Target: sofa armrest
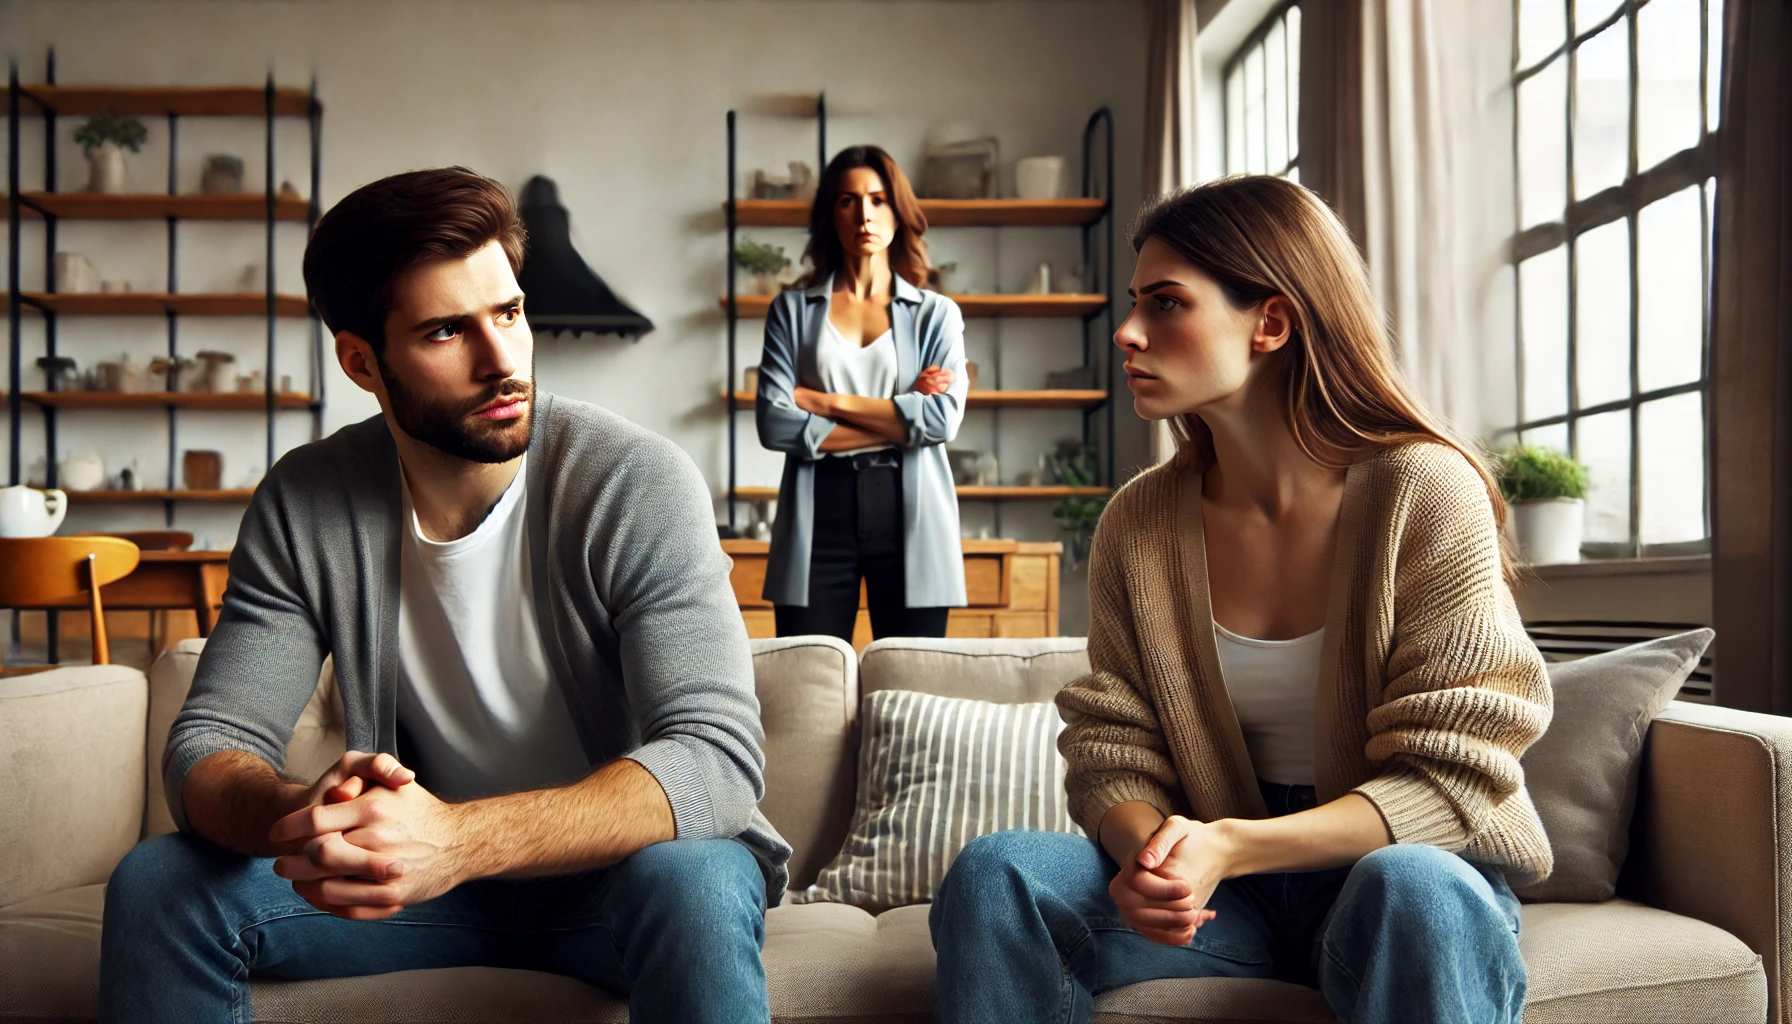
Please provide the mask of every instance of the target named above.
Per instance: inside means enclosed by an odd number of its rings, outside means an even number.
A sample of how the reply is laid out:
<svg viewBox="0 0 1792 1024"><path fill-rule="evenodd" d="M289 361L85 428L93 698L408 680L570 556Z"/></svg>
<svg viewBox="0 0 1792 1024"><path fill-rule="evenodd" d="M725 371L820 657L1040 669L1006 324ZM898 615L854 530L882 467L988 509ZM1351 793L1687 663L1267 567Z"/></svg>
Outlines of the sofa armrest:
<svg viewBox="0 0 1792 1024"><path fill-rule="evenodd" d="M147 710L147 682L142 672L121 665L75 667L0 679L0 907L72 887L105 881L119 860L138 840L143 818L144 755L143 742Z"/></svg>
<svg viewBox="0 0 1792 1024"><path fill-rule="evenodd" d="M1621 886L1625 894L1653 906L1711 923L1736 935L1762 957L1768 981L1769 1021L1792 1023L1786 997L1792 994L1792 777L1792 719L1675 701L1652 723L1645 750L1631 854Z"/></svg>

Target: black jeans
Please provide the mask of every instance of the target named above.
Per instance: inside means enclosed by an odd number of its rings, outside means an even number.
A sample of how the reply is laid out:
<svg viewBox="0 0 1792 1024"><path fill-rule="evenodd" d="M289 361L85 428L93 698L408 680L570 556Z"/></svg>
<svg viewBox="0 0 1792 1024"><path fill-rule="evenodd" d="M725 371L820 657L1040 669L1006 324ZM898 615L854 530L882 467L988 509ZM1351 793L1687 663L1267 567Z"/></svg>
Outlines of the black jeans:
<svg viewBox="0 0 1792 1024"><path fill-rule="evenodd" d="M949 611L946 607L907 607L905 583L900 455L879 452L851 457L827 457L815 462L813 488L813 524L807 606L775 605L777 636L831 635L851 643L859 605L860 582L863 578L873 637L945 637Z"/></svg>

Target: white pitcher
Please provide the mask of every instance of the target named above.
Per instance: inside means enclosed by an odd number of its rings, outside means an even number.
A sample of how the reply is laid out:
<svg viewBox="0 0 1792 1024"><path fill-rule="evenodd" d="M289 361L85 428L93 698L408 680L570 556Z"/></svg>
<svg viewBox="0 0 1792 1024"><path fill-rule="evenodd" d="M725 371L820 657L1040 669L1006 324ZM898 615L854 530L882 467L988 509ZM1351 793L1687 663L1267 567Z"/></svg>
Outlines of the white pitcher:
<svg viewBox="0 0 1792 1024"><path fill-rule="evenodd" d="M33 538L50 536L61 526L67 510L69 500L62 490L42 490L16 485L0 488L0 537L13 538Z"/></svg>

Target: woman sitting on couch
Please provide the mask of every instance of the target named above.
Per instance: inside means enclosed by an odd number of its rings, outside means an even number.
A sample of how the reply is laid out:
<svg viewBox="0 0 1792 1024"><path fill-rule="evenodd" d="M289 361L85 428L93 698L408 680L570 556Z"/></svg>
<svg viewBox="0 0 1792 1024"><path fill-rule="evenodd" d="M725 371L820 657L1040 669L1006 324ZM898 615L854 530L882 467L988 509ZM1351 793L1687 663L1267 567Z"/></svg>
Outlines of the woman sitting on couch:
<svg viewBox="0 0 1792 1024"><path fill-rule="evenodd" d="M1343 1022L1519 1022L1525 990L1514 883L1548 875L1551 849L1525 788L1519 757L1548 725L1552 702L1543 663L1517 615L1500 538L1505 508L1485 466L1424 409L1402 381L1360 257L1338 219L1313 193L1279 178L1236 176L1187 190L1150 204L1135 226L1134 309L1116 334L1139 415L1171 421L1178 453L1117 492L1099 526L1091 559L1090 673L1059 694L1071 814L1095 841L1057 832L1002 832L975 840L959 855L932 909L941 1021L1089 1020L1094 994L1149 979L1217 976L1282 979L1317 986Z"/></svg>

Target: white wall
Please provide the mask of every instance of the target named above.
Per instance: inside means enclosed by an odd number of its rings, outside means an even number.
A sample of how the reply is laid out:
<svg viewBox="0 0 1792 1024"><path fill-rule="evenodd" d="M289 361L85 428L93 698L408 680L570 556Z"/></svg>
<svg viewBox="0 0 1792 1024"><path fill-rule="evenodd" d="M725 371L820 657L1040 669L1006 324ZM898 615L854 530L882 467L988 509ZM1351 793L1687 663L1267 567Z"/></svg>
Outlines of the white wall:
<svg viewBox="0 0 1792 1024"><path fill-rule="evenodd" d="M60 84L219 84L316 82L324 110L322 195L326 207L360 184L397 171L458 162L517 187L536 172L555 178L571 214L575 241L595 270L658 325L644 340L537 338L538 377L546 389L607 406L680 443L720 491L726 480L723 323L715 301L723 286L724 112L765 108L771 96L827 90L830 149L876 141L913 169L930 126L969 118L1000 138L1004 160L1037 153L1078 154L1084 119L1104 103L1115 111L1119 226L1137 205L1146 38L1139 2L975 2L542 0L538 2L107 0L0 1L0 27L28 82L42 79L44 50L54 45ZM1041 258L1065 269L1080 256L1074 229L942 229L931 236L936 261L958 260L963 287L1017 291ZM969 353L1006 387L1041 386L1046 372L1079 362L1079 328L1074 322L985 320L967 326ZM132 459L151 482L165 478L167 437L160 412L63 415L61 449L99 448L113 470ZM89 253L107 277L126 277L140 290L164 287L165 228L152 224L66 224L58 248ZM264 243L255 227L195 224L181 226L181 290L226 290ZM256 417L182 413L180 446L223 449L226 485L243 484L263 472L263 433ZM141 362L166 347L162 320L63 318L61 349L86 365L128 350ZM264 172L259 121L183 121L179 143L180 189L195 192L206 154L232 151L246 158L251 189ZM740 171L816 158L813 121L743 114ZM999 434L1004 475L1013 475L1079 426L1075 412L1009 412ZM966 528L1032 540L1058 537L1045 503L964 508ZM258 368L264 330L260 321L182 321L182 351L224 347ZM325 432L372 414L377 407L327 360ZM231 542L240 508L179 506L175 522L219 545ZM277 134L276 174L309 188L304 126L292 121ZM166 188L167 130L151 121L149 145L130 161L138 188ZM77 510L78 527L160 525L159 506ZM780 460L758 448L743 414L742 484L775 484ZM303 227L282 227L276 273L282 290L299 294ZM308 326L283 325L279 371L308 381ZM80 189L86 173L68 120L59 132L60 188ZM1122 397L1121 466L1145 460L1145 432ZM37 121L26 123L25 187L40 187L42 131ZM986 448L995 436L990 412L969 416L960 444ZM41 282L42 228L26 227L26 287ZM1066 632L1084 631L1081 577L1065 584ZM309 439L309 417L285 413L277 438L282 449ZM759 324L748 322L737 346L743 363L757 362ZM27 387L34 387L42 329L28 326ZM26 464L43 452L38 418L26 413ZM801 249L795 231L751 230L748 235ZM1117 241L1122 283L1131 271L1123 231Z"/></svg>

